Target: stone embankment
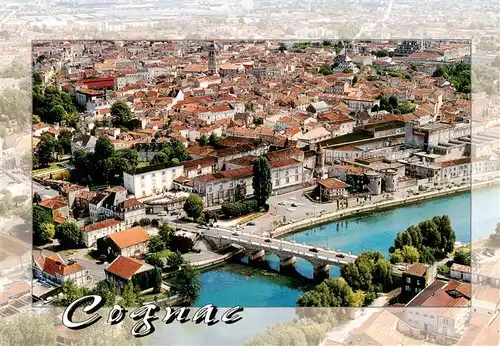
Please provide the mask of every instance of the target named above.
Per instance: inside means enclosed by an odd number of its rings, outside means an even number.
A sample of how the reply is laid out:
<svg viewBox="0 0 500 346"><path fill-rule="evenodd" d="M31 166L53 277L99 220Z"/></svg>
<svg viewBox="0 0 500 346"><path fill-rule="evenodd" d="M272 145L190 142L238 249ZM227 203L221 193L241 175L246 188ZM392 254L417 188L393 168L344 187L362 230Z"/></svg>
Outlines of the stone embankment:
<svg viewBox="0 0 500 346"><path fill-rule="evenodd" d="M369 204L342 209L333 212L325 213L319 216L303 219L296 222L278 227L269 233L269 236L275 238L284 236L291 233L317 225L326 223L360 214L370 213L402 206L420 202L426 200L437 198L464 192L471 191L471 185L464 185L435 191L421 192L417 195L396 198L384 201L380 201ZM500 183L500 178L482 182L474 183L472 189L486 187L492 185L496 185Z"/></svg>

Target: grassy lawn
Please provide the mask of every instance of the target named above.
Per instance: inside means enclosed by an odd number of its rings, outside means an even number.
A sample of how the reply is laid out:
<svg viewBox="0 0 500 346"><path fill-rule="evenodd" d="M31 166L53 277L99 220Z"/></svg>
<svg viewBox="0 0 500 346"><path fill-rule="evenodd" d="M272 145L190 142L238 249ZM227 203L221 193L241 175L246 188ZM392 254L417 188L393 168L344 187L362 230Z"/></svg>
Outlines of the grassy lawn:
<svg viewBox="0 0 500 346"><path fill-rule="evenodd" d="M159 293L149 293L141 295L141 296L145 301L146 302L153 302L155 298L155 297L159 300L164 299L169 297L169 296L168 292L162 289Z"/></svg>
<svg viewBox="0 0 500 346"><path fill-rule="evenodd" d="M174 252L168 249L166 249L162 251L157 253L160 257L165 258L169 257L170 255L174 254Z"/></svg>
<svg viewBox="0 0 500 346"><path fill-rule="evenodd" d="M147 162L139 162L139 165L138 163L137 168L140 168L148 166L150 164Z"/></svg>
<svg viewBox="0 0 500 346"><path fill-rule="evenodd" d="M48 167L38 169L34 170L33 171L34 174L45 172L51 171L52 170L59 169L60 167L58 163L50 163Z"/></svg>

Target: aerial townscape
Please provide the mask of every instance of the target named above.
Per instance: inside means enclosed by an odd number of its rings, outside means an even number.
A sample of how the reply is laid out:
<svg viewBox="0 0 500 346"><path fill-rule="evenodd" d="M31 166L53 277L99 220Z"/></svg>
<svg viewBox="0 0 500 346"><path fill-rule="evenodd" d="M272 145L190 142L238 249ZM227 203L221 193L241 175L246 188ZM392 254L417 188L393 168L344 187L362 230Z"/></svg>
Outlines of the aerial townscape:
<svg viewBox="0 0 500 346"><path fill-rule="evenodd" d="M33 282L13 289L6 302L30 291L35 305L62 307L89 293L105 296L107 305L137 306L150 301L162 306L195 305L282 307L392 307L372 314L363 325L343 338L326 342L356 345L398 343L414 338L440 344L470 344L469 323L484 327L486 335L498 328L500 227L494 232L497 220L486 220L483 233L471 238L471 183L478 190L476 202L484 209L492 195L499 192L500 119L490 107L471 117L471 43L463 40L304 40L128 41L34 41L32 48L32 153L3 163L15 167L32 165L33 189ZM249 344L274 344L272 328ZM8 197L21 206L25 201L15 192L4 192L3 209ZM325 332L333 326L328 318L313 327ZM484 283L472 301L471 281ZM307 342L321 343L322 333L306 336ZM432 308L427 315L418 312L421 307ZM16 182L19 174L4 172ZM391 334L379 331L382 322ZM345 318L360 317L354 312Z"/></svg>

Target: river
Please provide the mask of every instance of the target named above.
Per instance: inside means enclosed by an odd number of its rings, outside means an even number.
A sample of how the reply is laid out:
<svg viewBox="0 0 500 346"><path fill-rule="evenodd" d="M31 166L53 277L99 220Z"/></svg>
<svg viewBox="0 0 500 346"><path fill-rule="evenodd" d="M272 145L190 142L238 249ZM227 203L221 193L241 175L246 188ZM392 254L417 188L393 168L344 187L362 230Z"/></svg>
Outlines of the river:
<svg viewBox="0 0 500 346"><path fill-rule="evenodd" d="M500 208L500 187L482 189L447 197L429 200L418 204L389 210L372 215L351 218L306 230L288 236L283 239L309 244L339 249L345 252L358 253L369 250L378 250L386 255L397 233L420 221L445 214L449 216L458 242L468 243L486 236L493 231L497 222ZM292 307L309 282L305 279L287 277L276 274L271 271L254 268L238 263L229 263L201 272L201 293L194 306L202 306L209 303L223 307L238 305L246 307ZM297 259L297 271L307 277L312 277L312 266L305 260ZM278 269L280 260L273 255L268 256L271 268ZM339 269L333 266L330 270L330 277L339 276Z"/></svg>

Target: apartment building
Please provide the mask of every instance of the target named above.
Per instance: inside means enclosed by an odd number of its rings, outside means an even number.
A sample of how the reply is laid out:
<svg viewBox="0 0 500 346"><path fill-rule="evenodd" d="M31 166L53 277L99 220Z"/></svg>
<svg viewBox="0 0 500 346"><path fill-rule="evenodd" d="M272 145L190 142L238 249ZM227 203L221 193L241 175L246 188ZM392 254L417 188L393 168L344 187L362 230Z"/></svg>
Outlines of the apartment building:
<svg viewBox="0 0 500 346"><path fill-rule="evenodd" d="M85 226L81 228L83 237L83 242L87 248L96 246L97 239L99 239L109 235L113 233L123 231L125 228L125 222L115 219L108 219L100 221Z"/></svg>
<svg viewBox="0 0 500 346"><path fill-rule="evenodd" d="M416 296L406 305L405 312L405 322L412 327L427 333L432 333L438 336L457 338L463 331L471 310L465 308L470 306L471 292L471 285L468 283L461 283L453 281L448 282L436 280Z"/></svg>
<svg viewBox="0 0 500 346"><path fill-rule="evenodd" d="M43 256L34 260L33 263L33 268L34 276L39 279L49 281L49 282L58 286L69 280L73 280L78 285L84 285L87 281L87 271L82 265L78 263L66 264L59 254L55 254L48 256Z"/></svg>
<svg viewBox="0 0 500 346"><path fill-rule="evenodd" d="M194 191L204 197L206 207L234 201L238 197L248 197L253 195L252 179L253 173L253 168L250 166L195 177L193 180ZM273 161L270 162L273 191L277 191L294 187L299 186L303 183L303 163L294 159L283 159L285 160Z"/></svg>
<svg viewBox="0 0 500 346"><path fill-rule="evenodd" d="M149 236L147 232L140 226L136 226L125 230L121 232L113 233L106 237L107 252L116 256L139 257L147 253L147 247Z"/></svg>
<svg viewBox="0 0 500 346"><path fill-rule="evenodd" d="M174 184L174 180L184 174L184 166L181 165L172 167L166 164L159 164L136 169L133 171L125 172L123 173L124 185L128 192L132 194L137 198L140 198L157 194L171 190Z"/></svg>

